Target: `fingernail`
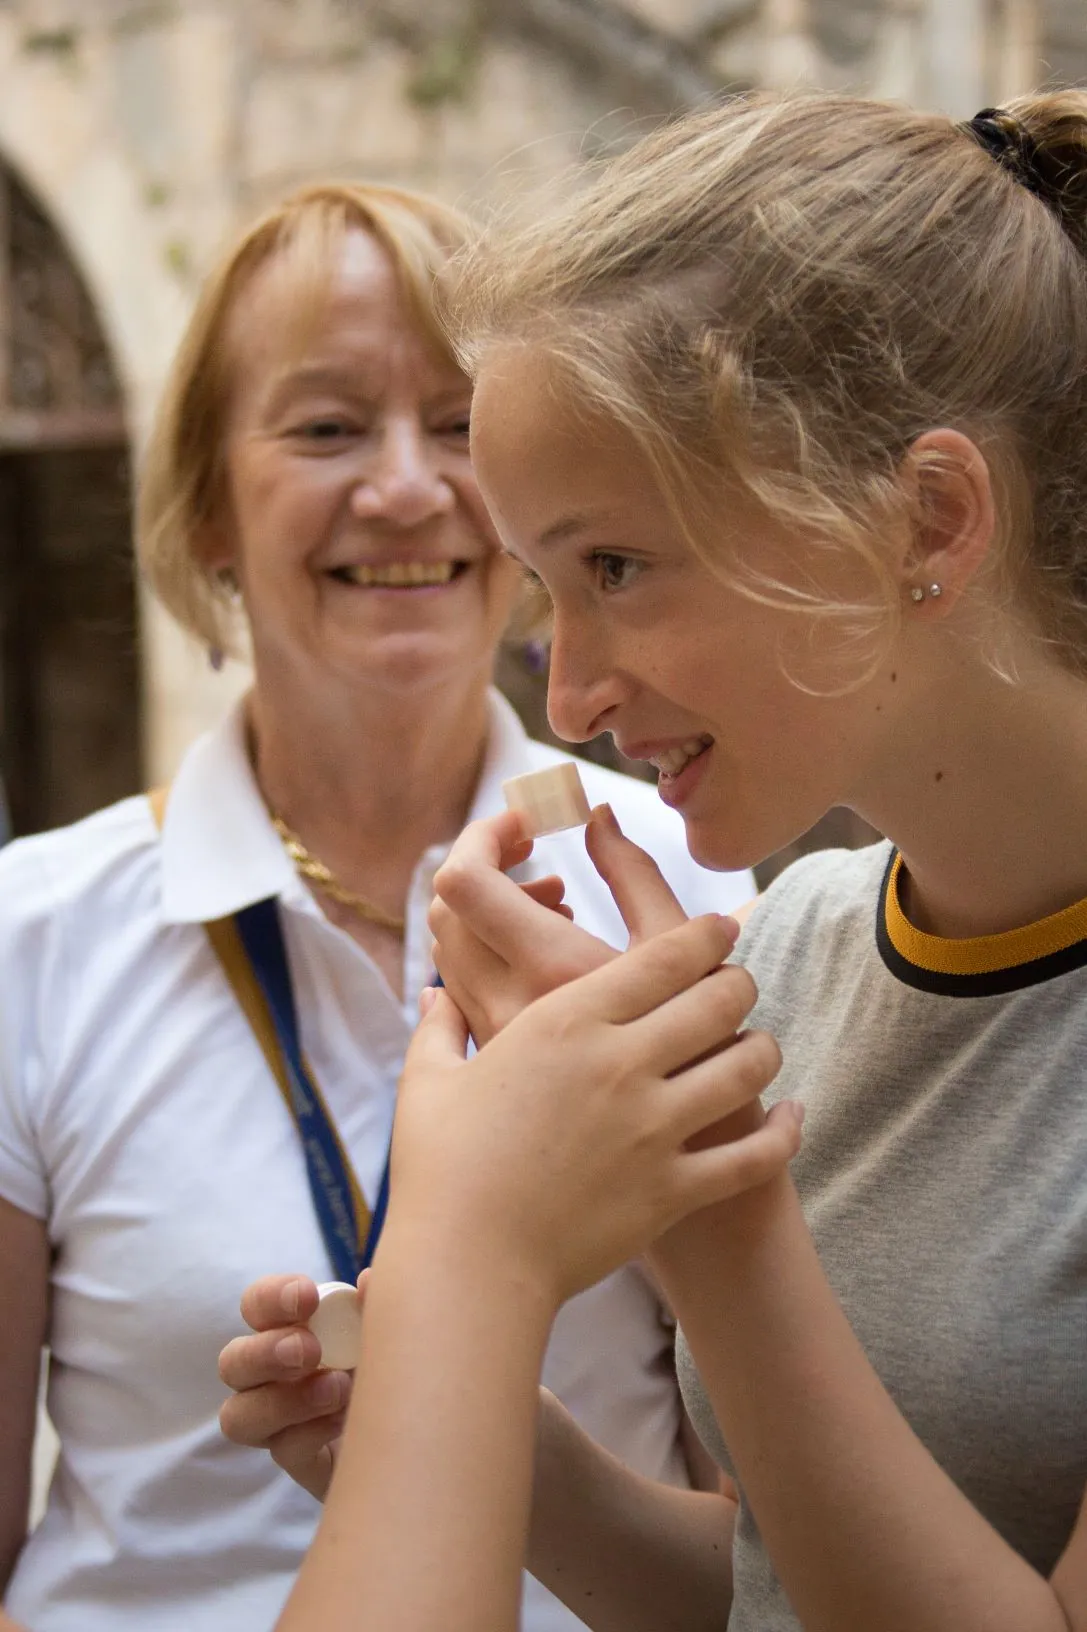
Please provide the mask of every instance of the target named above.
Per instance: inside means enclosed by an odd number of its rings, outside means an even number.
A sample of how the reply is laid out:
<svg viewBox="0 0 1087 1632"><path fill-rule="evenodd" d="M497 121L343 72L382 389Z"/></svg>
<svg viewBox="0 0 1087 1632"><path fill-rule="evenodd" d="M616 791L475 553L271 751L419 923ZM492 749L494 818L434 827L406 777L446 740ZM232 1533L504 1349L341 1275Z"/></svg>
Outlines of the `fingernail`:
<svg viewBox="0 0 1087 1632"><path fill-rule="evenodd" d="M592 809L590 816L591 820L605 827L613 833L622 836L622 831L611 805L607 803L602 803Z"/></svg>
<svg viewBox="0 0 1087 1632"><path fill-rule="evenodd" d="M419 999L419 1012L421 1017L424 1017L432 1008L437 996L437 991L435 987L429 985L422 990Z"/></svg>
<svg viewBox="0 0 1087 1632"><path fill-rule="evenodd" d="M285 1315L292 1321L296 1319L299 1313L301 1284L297 1279L287 1282L281 1293L281 1307Z"/></svg>
<svg viewBox="0 0 1087 1632"><path fill-rule="evenodd" d="M294 1370L302 1368L304 1356L302 1340L300 1334L294 1333L284 1337L277 1342L274 1349L275 1357L285 1368Z"/></svg>
<svg viewBox="0 0 1087 1632"><path fill-rule="evenodd" d="M329 1371L318 1373L313 1386L313 1404L326 1410L338 1409L345 1401L347 1390L347 1379L343 1371Z"/></svg>
<svg viewBox="0 0 1087 1632"><path fill-rule="evenodd" d="M798 1127L803 1125L806 1113L806 1108L801 1102L793 1100L786 1102L790 1113Z"/></svg>
<svg viewBox="0 0 1087 1632"><path fill-rule="evenodd" d="M730 915L720 915L720 922L725 931L730 937L734 945L739 938L741 926L737 920Z"/></svg>

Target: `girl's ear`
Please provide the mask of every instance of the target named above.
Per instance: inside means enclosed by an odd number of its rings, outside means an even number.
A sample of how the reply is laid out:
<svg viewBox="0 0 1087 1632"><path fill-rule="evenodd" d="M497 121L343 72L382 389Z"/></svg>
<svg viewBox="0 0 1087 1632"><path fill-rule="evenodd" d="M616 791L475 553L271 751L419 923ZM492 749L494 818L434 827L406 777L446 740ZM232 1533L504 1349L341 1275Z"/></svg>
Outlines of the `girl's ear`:
<svg viewBox="0 0 1087 1632"><path fill-rule="evenodd" d="M985 456L971 439L957 431L943 428L926 432L914 441L901 471L914 496L916 519L911 548L902 561L903 599L925 604L926 615L940 617L954 606L987 560L995 535L995 506L991 474Z"/></svg>

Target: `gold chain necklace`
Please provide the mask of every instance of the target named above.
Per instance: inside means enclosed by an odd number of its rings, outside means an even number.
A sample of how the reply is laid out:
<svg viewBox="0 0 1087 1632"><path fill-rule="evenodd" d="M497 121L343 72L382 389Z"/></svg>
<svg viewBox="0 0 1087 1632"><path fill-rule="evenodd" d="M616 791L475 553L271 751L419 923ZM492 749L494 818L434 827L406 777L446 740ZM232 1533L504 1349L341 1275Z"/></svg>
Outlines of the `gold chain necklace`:
<svg viewBox="0 0 1087 1632"><path fill-rule="evenodd" d="M327 865L311 854L297 834L276 813L271 813L272 823L298 873L311 882L334 900L350 908L367 921L392 931L403 937L405 929L405 919L389 913L365 897L346 888L335 876Z"/></svg>

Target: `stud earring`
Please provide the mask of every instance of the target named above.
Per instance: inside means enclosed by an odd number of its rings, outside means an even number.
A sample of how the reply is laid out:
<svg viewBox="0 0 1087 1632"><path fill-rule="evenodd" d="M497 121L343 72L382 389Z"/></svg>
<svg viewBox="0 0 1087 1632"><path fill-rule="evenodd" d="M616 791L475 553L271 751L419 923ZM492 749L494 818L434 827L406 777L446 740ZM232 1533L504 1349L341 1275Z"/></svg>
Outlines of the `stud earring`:
<svg viewBox="0 0 1087 1632"><path fill-rule="evenodd" d="M939 582L933 582L928 589L928 593L931 598L939 598L942 594L942 587Z"/></svg>
<svg viewBox="0 0 1087 1632"><path fill-rule="evenodd" d="M911 586L910 593L911 600L916 603L922 602L925 598L925 589L919 585Z"/></svg>
<svg viewBox="0 0 1087 1632"><path fill-rule="evenodd" d="M218 672L223 668L225 657L223 649L217 645L212 645L208 647L207 653L209 665L213 671Z"/></svg>

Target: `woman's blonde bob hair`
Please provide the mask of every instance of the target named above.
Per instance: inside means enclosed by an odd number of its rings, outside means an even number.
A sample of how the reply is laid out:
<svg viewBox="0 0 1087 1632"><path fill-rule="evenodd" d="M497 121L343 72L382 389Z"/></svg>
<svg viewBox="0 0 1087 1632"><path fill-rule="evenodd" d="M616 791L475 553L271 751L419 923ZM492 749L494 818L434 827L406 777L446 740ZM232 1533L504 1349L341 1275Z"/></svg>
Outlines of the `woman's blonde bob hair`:
<svg viewBox="0 0 1087 1632"><path fill-rule="evenodd" d="M948 425L968 435L985 454L997 488L1001 535L985 583L985 606L1009 608L1077 672L1087 668L1087 92L1022 96L996 115L1013 162L1000 162L967 125L900 106L833 95L767 95L732 100L678 120L583 174L556 206L491 232L459 262L444 302L467 371L478 372L491 348L530 345L546 357L571 410L603 414L630 434L697 551L741 592L836 627L847 688L880 662L902 614L903 592L886 541L916 524L918 484L902 480L912 445L924 431ZM723 520L736 496L752 502L796 542L788 570L771 569ZM844 568L853 588L846 605L835 591Z"/></svg>
<svg viewBox="0 0 1087 1632"><path fill-rule="evenodd" d="M467 241L468 223L458 212L431 198L384 186L331 182L306 187L264 213L228 250L206 280L168 376L143 463L137 506L137 551L143 570L161 601L183 627L208 647L231 650L236 638L232 585L201 560L201 539L223 515L226 424L233 378L233 360L227 338L231 314L257 270L276 256L290 282L298 316L284 334L285 351L304 346L306 331L330 285L345 235L355 230L370 234L388 254L406 301L422 332L440 354L452 356L448 340L434 309L434 282L441 267Z"/></svg>

